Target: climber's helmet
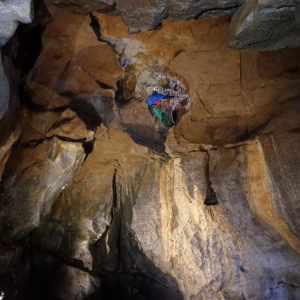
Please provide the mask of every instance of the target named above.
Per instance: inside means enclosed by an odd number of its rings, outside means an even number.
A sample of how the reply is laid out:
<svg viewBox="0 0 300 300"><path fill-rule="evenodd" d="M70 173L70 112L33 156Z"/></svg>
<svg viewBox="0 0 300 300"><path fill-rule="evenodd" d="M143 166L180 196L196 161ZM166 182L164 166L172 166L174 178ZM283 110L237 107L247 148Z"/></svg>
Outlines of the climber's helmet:
<svg viewBox="0 0 300 300"><path fill-rule="evenodd" d="M159 88L158 87L154 87L152 90L152 93L158 93L159 92Z"/></svg>

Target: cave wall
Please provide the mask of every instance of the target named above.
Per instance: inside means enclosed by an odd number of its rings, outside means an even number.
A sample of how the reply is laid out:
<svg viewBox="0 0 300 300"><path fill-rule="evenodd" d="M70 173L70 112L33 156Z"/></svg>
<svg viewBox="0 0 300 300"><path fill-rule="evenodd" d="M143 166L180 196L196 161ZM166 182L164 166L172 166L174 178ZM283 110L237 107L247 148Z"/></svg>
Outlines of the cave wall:
<svg viewBox="0 0 300 300"><path fill-rule="evenodd" d="M20 65L10 66L13 55L6 49L5 61L8 78L20 78L11 89L15 102L22 102L17 112L19 126L10 128L1 149L2 180L0 188L1 276L0 288L8 299L294 299L300 298L299 281L300 250L299 233L299 116L299 49L286 49L274 52L261 52L254 50L233 50L226 47L230 21L228 17L173 22L166 20L160 30L130 34L120 17L93 12L94 18L58 10L55 17L41 33L41 51L28 72L15 73L14 69L22 69ZM170 131L164 130L151 117L146 105L147 87L162 84L161 77L166 74L176 76L187 88L193 104ZM7 46L17 51L16 40ZM207 205L212 197L217 205Z"/></svg>

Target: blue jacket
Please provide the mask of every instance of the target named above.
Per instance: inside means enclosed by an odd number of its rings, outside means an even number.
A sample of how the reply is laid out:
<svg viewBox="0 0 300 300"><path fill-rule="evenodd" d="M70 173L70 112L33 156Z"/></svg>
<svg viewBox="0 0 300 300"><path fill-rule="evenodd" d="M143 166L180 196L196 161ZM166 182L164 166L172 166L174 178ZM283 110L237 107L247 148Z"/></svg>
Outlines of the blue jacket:
<svg viewBox="0 0 300 300"><path fill-rule="evenodd" d="M152 93L152 95L148 97L148 106L150 109L151 105L155 104L159 104L158 101L159 100L160 100L168 96L166 95L165 95L157 93Z"/></svg>

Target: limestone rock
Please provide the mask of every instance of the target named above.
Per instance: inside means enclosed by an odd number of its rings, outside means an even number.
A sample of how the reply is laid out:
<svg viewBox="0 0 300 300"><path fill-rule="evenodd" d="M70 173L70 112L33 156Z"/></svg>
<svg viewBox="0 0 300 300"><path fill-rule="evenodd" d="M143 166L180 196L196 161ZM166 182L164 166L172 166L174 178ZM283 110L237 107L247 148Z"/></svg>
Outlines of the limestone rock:
<svg viewBox="0 0 300 300"><path fill-rule="evenodd" d="M68 10L77 13L87 13L93 11L107 11L109 12L114 10L114 8L115 0L95 0L91 1L79 0L46 0L47 2L51 4Z"/></svg>
<svg viewBox="0 0 300 300"><path fill-rule="evenodd" d="M97 97L114 98L117 87L117 82L122 78L123 70L120 66L116 56L111 47L103 42L99 42L93 30L89 24L90 21L88 16L75 15L67 12L59 11L56 16L53 22L48 25L43 35L43 49L34 66L26 80L28 91L34 103L47 109L65 108L74 104L78 98L84 98L88 101L94 101Z"/></svg>
<svg viewBox="0 0 300 300"><path fill-rule="evenodd" d="M143 30L151 30L156 28L161 25L161 23L164 18L175 19L184 19L197 18L201 16L205 16L210 14L215 15L230 14L240 6L241 2L240 0L212 1L180 1L169 0L159 1L120 0L116 0L117 8L125 23L128 24L130 32L135 32Z"/></svg>
<svg viewBox="0 0 300 300"><path fill-rule="evenodd" d="M114 182L117 176L122 176L122 171L124 169L123 177L130 168L136 169L141 161L142 163L148 152L146 148L135 144L131 139L129 135L122 131L121 127L114 121L112 125L108 130L103 126L100 127L95 138L95 142L92 153L89 154L83 166L75 178L72 185L66 188L62 194L55 203L47 221L37 230L34 236L35 243L44 249L48 251L54 252L68 259L76 260L78 265L91 270L98 259L92 256L89 248L104 235L110 226L112 221L113 207L116 201L115 197ZM101 257L98 266L100 268L105 257ZM111 251L118 250L113 248Z"/></svg>
<svg viewBox="0 0 300 300"><path fill-rule="evenodd" d="M279 133L275 133L270 136L264 136L260 138L269 172L271 173L273 203L276 214L283 222L281 224L279 219L278 222L278 231L288 235L286 238L291 241L292 245L300 247L300 244L295 237L300 238L299 230L300 222L298 217L300 208L299 205L295 205L299 192L299 176L297 171L299 167L300 158L298 152L300 140L298 128L297 129Z"/></svg>
<svg viewBox="0 0 300 300"><path fill-rule="evenodd" d="M47 87L47 86L34 81L28 80L27 81L27 89L33 103L46 109L60 108L67 107L70 103L70 99L61 95L53 90Z"/></svg>
<svg viewBox="0 0 300 300"><path fill-rule="evenodd" d="M35 248L34 253L35 260L32 263L32 270L36 271L43 270L38 276L34 276L31 282L36 287L34 291L30 290L26 291L25 295L30 298L34 297L37 298L42 296L47 290L47 299L83 299L89 295L94 293L95 290L100 287L100 281L91 274L77 268L64 264L60 258L55 257L48 253L46 254ZM98 299L102 299L98 295Z"/></svg>
<svg viewBox="0 0 300 300"><path fill-rule="evenodd" d="M164 85L158 78L170 74L175 74L186 86L192 101L192 108L181 117L177 125L174 129L176 138L179 143L210 144L217 145L235 142L250 134L258 128L265 125L274 115L281 110L281 104L291 99L299 97L300 74L299 69L299 49L286 49L276 52L259 52L252 50L244 50L240 52L227 48L226 43L227 34L230 23L228 17L221 17L217 19L208 19L170 22L164 20L164 26L158 31L127 34L127 28L122 23L119 17L107 16L99 13L103 37L113 43L120 54L127 61L126 74L124 79L127 99L137 99L146 105L147 87ZM129 123L133 123L133 115L137 105L132 101L133 108L130 114L130 105L122 110L127 110L126 119L132 119ZM136 117L137 123L150 124L147 115L143 121ZM141 113L143 105L139 107Z"/></svg>
<svg viewBox="0 0 300 300"><path fill-rule="evenodd" d="M21 129L19 125L13 131L8 134L8 136L1 141L0 150L0 181L1 181L4 170L11 151L11 149L15 143L16 143L19 138L21 134Z"/></svg>
<svg viewBox="0 0 300 300"><path fill-rule="evenodd" d="M33 229L39 226L41 220L50 212L53 202L61 192L67 184L71 182L74 176L84 159L84 151L82 145L77 143L65 142L53 137L50 141L45 141L37 147L19 147L11 154L4 173L1 185L1 240L7 243L12 243L27 236Z"/></svg>
<svg viewBox="0 0 300 300"><path fill-rule="evenodd" d="M130 34L120 17L94 13L101 25L101 42L90 27L89 17L58 11L54 21L43 31L43 50L26 80L28 96L22 106L22 136L12 149L7 151L20 135L12 136L3 152L4 170L0 187L0 290L10 293L10 286L15 287L11 299L25 295L29 299L73 299L294 299L300 298L299 173L299 88L300 80L299 49L288 49L272 52L260 52L253 50L236 51L225 47L230 17L208 18L172 22L164 20L162 30ZM162 133L147 109L148 88L156 85L166 89L167 79L175 76L192 99L188 111L178 112L176 126ZM145 4L149 9L145 18L150 24L152 4L158 9L166 2L118 2L125 6L137 3L136 8ZM186 1L186 14L191 13L192 2ZM182 1L177 6L184 10ZM115 54L108 44L113 45Z"/></svg>
<svg viewBox="0 0 300 300"><path fill-rule="evenodd" d="M87 1L61 0L48 0L48 2L56 6L65 8L74 12L81 13L85 13L93 11L104 12L108 12L121 15L122 19L128 26L130 32L135 32L148 30L152 30L161 25L163 19L168 18L172 20L179 19L184 19L197 18L209 15L221 15L232 14L241 5L242 0L209 1L205 0L197 1L190 0L186 1L165 0L161 1L154 0L150 1L138 0L96 0L85 2Z"/></svg>
<svg viewBox="0 0 300 300"><path fill-rule="evenodd" d="M295 47L299 47L300 43L300 26L296 19L296 6L298 2L293 0L285 1L275 0L277 1L265 0L253 1L249 0L245 0L242 6L234 15L231 24L228 41L228 45L233 48L241 49L242 48L254 48L260 50L272 50Z"/></svg>
<svg viewBox="0 0 300 300"><path fill-rule="evenodd" d="M199 152L177 157L162 165L158 162L144 167L138 175L145 184L136 185L135 176L126 181L128 194L122 196L124 210L122 222L121 240L122 260L128 277L124 284L132 288L128 292L132 298L140 291L150 294L149 298L153 299L159 294L163 295L163 299L194 299L209 298L218 299L227 298L232 299L268 296L271 290L281 281L286 282L290 280L295 283L299 278L299 270L293 266L300 264L299 256L286 243L282 243L276 232L277 228L276 217L268 219L267 226L274 226L275 232L269 231L262 225L257 223L249 211L250 199L246 197L249 184L254 189L261 184L261 178L256 179L260 182L255 182L250 170L255 170L262 161L255 165L255 155L250 158L250 148L259 149L256 143L241 148L212 151L208 154ZM208 207L203 204L207 192L207 181L205 173L208 166L211 181L218 199L219 205ZM298 294L297 290L283 284L282 291L276 290L277 298L282 292L292 297ZM266 202L264 190L256 190L259 194L253 194L254 198L262 196L261 203ZM268 210L258 207L260 219L265 221L264 215L268 216ZM299 254L299 241L294 237L296 244L290 244ZM136 274L144 275L147 279L138 281ZM257 280L257 278L267 278L271 274L272 280ZM294 209L297 201L294 195L293 201ZM242 290L238 289L237 282L243 286ZM288 235L287 242L294 242ZM268 191L272 190L271 186L265 186Z"/></svg>
<svg viewBox="0 0 300 300"><path fill-rule="evenodd" d="M24 23L29 23L32 21L31 10L31 0L5 0L0 2L0 47L4 46L9 39L14 33L17 27L19 22Z"/></svg>
<svg viewBox="0 0 300 300"><path fill-rule="evenodd" d="M73 110L67 109L62 112L41 112L33 111L28 109L24 109L23 128L23 135L22 133L21 143L27 145L35 145L41 143L45 139L49 139L55 136L59 137L66 140L82 142L87 142L93 140L94 136L94 131L88 128L87 124L82 120L80 118Z"/></svg>
<svg viewBox="0 0 300 300"><path fill-rule="evenodd" d="M2 63L0 59L0 119L2 119L6 112L8 108L9 98L9 85L5 74L4 71ZM1 50L0 52L0 57L1 59Z"/></svg>
<svg viewBox="0 0 300 300"><path fill-rule="evenodd" d="M77 114L69 109L67 109L62 113L60 117L56 122L52 124L47 133L47 137L58 136L65 139L69 140L89 142L89 141L93 140L94 136L94 131L88 129L84 121L79 118Z"/></svg>
<svg viewBox="0 0 300 300"><path fill-rule="evenodd" d="M162 152L164 148L163 144L165 140L165 135L166 131L159 124L154 121L152 116L149 112L149 110L146 103L136 102L132 102L127 105L123 106L120 110L120 116L122 123L123 127L137 143L144 145L148 147L157 151Z"/></svg>

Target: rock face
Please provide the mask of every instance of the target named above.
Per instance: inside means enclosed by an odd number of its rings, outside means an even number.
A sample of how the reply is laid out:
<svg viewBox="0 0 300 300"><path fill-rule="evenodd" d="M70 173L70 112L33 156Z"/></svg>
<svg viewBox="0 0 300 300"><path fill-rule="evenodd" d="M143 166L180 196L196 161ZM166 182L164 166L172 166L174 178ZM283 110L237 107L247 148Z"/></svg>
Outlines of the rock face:
<svg viewBox="0 0 300 300"><path fill-rule="evenodd" d="M52 5L57 6L61 8L65 8L71 11L77 13L87 13L93 11L109 11L107 12L114 10L115 4L115 0L95 0L91 1L79 0L47 0L46 2Z"/></svg>
<svg viewBox="0 0 300 300"><path fill-rule="evenodd" d="M260 52L253 50L236 51L225 47L231 19L224 17L172 22L165 19L162 30L129 34L121 17L95 13L91 17L59 11L43 32L41 53L23 80L20 95L22 102L19 113L20 133L16 131L4 148L0 195L0 289L8 299L227 299L296 299L300 298L299 174L300 82L299 49L289 49L273 52ZM168 78L175 78L188 91L190 102L186 109L175 110L176 125L170 130L163 129L148 111L146 98L153 87L168 88ZM116 2L118 9L131 3ZM145 2L151 12L151 3ZM190 11L190 1L185 8Z"/></svg>
<svg viewBox="0 0 300 300"><path fill-rule="evenodd" d="M66 7L72 11L81 12L98 11L106 11L121 15L123 20L128 26L130 32L135 32L155 29L160 26L163 19L167 18L172 20L183 19L197 18L209 15L222 15L231 14L241 5L242 1L238 0L212 1L201 0L196 2L191 0L185 1L164 0L162 1L153 0L149 1L141 0L125 0L93 1L53 0L48 0L49 3L61 7Z"/></svg>
<svg viewBox="0 0 300 300"><path fill-rule="evenodd" d="M260 50L277 50L277 49L298 47L300 44L299 39L299 23L300 9L297 1L293 0L285 1L284 3L280 0L275 1L267 0L252 1L248 0L243 1L239 0L215 1L180 1L166 0L162 1L126 0L96 1L80 1L58 0L48 0L52 5L65 8L73 12L84 13L94 11L111 13L121 15L123 22L127 24L130 33L155 29L160 27L164 19L175 20L181 19L185 20L193 18L197 19L203 17L210 15L234 15L228 37L228 45L233 48L239 49L248 48L252 48Z"/></svg>
<svg viewBox="0 0 300 300"><path fill-rule="evenodd" d="M3 68L2 61L0 64L0 119L2 119L6 112L8 108L9 96L9 85ZM0 52L0 58L1 56L1 50Z"/></svg>
<svg viewBox="0 0 300 300"><path fill-rule="evenodd" d="M72 144L54 139L43 143L35 148L24 149L21 147L11 154L13 161L8 161L6 167L9 171L4 172L1 190L1 203L2 223L1 227L3 234L3 240L7 243L21 239L35 228L39 226L41 218L48 214L53 202L67 183L71 181L74 173L79 167L84 157L84 152L81 144Z"/></svg>
<svg viewBox="0 0 300 300"><path fill-rule="evenodd" d="M289 100L299 96L299 49L284 50L280 52L267 53L248 50L240 52L226 48L226 37L229 26L229 19L225 17L214 20L208 18L201 21L178 21L174 23L165 20L162 30L135 34L128 34L125 26L116 18L98 14L102 30L102 36L115 45L116 49L125 60L127 71L123 83L127 98L142 101L147 97L147 87L164 84L161 80L161 74L176 74L188 88L192 101L192 109L182 117L180 122L174 129L174 137L186 144L191 143L217 145L236 142L251 134L266 123L281 110L282 105Z"/></svg>
<svg viewBox="0 0 300 300"><path fill-rule="evenodd" d="M9 39L14 33L17 27L19 22L24 23L29 23L32 21L31 14L31 0L5 0L0 2L0 47L6 44Z"/></svg>
<svg viewBox="0 0 300 300"><path fill-rule="evenodd" d="M241 5L241 1L232 0L226 1L172 1L148 1L132 0L128 1L122 0L116 0L117 8L121 15L125 23L129 25L129 32L136 32L142 30L149 30L157 28L166 17L172 20L179 19L183 19L196 18L213 14L219 15L226 14L230 14L234 11Z"/></svg>
<svg viewBox="0 0 300 300"><path fill-rule="evenodd" d="M229 35L228 46L239 49L244 48L254 48L260 50L273 50L287 48L299 47L300 43L300 25L297 21L297 16L298 12L296 6L298 2L293 0L287 1L281 1L261 0L257 1L245 0L241 8L235 14L232 21Z"/></svg>

